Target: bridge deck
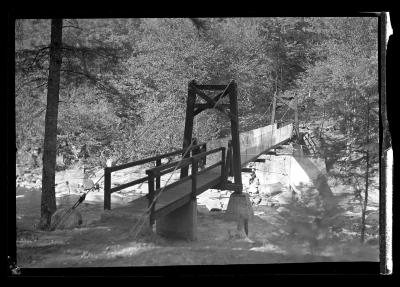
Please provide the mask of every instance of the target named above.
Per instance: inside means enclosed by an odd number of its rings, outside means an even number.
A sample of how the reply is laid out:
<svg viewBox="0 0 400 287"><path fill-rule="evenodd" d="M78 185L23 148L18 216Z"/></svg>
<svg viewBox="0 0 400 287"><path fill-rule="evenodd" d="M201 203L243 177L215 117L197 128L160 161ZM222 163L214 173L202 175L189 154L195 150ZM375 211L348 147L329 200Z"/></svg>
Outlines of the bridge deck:
<svg viewBox="0 0 400 287"><path fill-rule="evenodd" d="M172 187L173 188L166 187L158 199L155 206L155 218L161 217L189 202L192 196L192 180L189 178L179 184ZM204 172L199 172L197 176L197 188L196 195L200 194L208 189L212 188L219 184L221 180L221 166L216 167ZM148 201L147 196L143 196L136 199L129 203L128 209L140 213L144 212L148 206Z"/></svg>

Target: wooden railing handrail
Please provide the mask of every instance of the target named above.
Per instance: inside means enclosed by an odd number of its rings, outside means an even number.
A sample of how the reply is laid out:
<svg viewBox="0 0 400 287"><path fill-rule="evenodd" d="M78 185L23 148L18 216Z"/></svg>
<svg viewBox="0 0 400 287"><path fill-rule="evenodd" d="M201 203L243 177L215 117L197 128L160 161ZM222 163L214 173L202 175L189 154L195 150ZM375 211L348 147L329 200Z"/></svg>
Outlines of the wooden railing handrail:
<svg viewBox="0 0 400 287"><path fill-rule="evenodd" d="M189 157L190 158L186 158L179 160L181 161L170 162L172 163L165 164L151 168L146 170L146 172L148 175L152 174L156 175L160 173L162 171L166 169L170 169L171 168L176 167L176 169L180 168L185 167L191 164L191 158Z"/></svg>
<svg viewBox="0 0 400 287"><path fill-rule="evenodd" d="M206 151L192 156L192 158L198 160L210 154L219 152L220 151L224 151L225 149L225 147L219 147L217 148L216 148L212 150Z"/></svg>
<svg viewBox="0 0 400 287"><path fill-rule="evenodd" d="M181 149L168 153L159 155L128 163L111 167L109 167L110 172L114 172L120 170L148 163L154 161L171 156L180 154L186 151L187 149ZM206 145L206 143L199 143L201 144L194 145L189 148L188 149L190 151L192 150Z"/></svg>

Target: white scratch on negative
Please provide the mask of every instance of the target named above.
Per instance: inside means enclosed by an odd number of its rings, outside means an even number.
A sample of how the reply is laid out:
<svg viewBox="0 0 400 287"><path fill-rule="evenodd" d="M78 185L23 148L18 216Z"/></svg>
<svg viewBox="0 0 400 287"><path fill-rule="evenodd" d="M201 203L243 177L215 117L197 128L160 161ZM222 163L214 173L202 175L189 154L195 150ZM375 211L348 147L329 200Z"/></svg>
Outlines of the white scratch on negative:
<svg viewBox="0 0 400 287"><path fill-rule="evenodd" d="M386 224L385 228L386 238L386 265L387 275L392 274L393 270L392 251L392 211L393 205L392 201L393 193L392 183L393 171L393 151L391 147L387 152L386 178L386 207L385 213L386 219Z"/></svg>

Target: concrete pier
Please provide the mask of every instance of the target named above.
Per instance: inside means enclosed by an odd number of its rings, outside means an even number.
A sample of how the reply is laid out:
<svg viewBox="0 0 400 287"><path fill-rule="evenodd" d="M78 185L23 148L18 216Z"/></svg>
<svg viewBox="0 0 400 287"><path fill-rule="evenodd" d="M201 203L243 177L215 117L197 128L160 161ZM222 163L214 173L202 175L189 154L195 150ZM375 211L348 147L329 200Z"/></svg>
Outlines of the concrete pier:
<svg viewBox="0 0 400 287"><path fill-rule="evenodd" d="M156 233L160 235L171 239L196 240L197 238L197 200L195 199L181 207L171 212L165 216L156 220Z"/></svg>

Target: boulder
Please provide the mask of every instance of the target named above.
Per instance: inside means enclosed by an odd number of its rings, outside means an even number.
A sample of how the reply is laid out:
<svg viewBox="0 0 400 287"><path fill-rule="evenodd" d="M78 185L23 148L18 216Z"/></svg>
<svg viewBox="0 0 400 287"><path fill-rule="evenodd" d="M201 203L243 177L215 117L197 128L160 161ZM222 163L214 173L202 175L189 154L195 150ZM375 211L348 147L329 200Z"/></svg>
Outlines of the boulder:
<svg viewBox="0 0 400 287"><path fill-rule="evenodd" d="M282 192L284 188L283 184L279 182L278 183L270 184L264 184L260 186L260 193L265 195L268 196L272 196Z"/></svg>
<svg viewBox="0 0 400 287"><path fill-rule="evenodd" d="M208 210L217 209L221 209L223 208L223 204L220 200L212 199L208 199L204 201L203 204L204 205L206 206Z"/></svg>
<svg viewBox="0 0 400 287"><path fill-rule="evenodd" d="M370 225L379 223L379 213L377 212L373 212L371 213L367 216L365 220L366 224L369 224Z"/></svg>
<svg viewBox="0 0 400 287"><path fill-rule="evenodd" d="M80 213L80 212L76 210L72 210L72 212L68 215L66 215L67 212L69 208L61 208L56 211L52 216L51 221L51 223L54 227L54 224L58 223L56 229L70 229L78 227L83 224L82 217Z"/></svg>
<svg viewBox="0 0 400 287"><path fill-rule="evenodd" d="M209 209L204 205L197 205L197 210L199 213L203 213L207 214L209 211Z"/></svg>
<svg viewBox="0 0 400 287"><path fill-rule="evenodd" d="M280 205L284 205L289 204L292 202L292 192L288 191L286 191L281 193L277 195L276 195L273 197L275 201L277 201Z"/></svg>

